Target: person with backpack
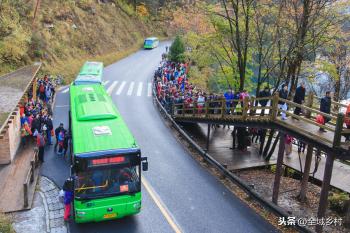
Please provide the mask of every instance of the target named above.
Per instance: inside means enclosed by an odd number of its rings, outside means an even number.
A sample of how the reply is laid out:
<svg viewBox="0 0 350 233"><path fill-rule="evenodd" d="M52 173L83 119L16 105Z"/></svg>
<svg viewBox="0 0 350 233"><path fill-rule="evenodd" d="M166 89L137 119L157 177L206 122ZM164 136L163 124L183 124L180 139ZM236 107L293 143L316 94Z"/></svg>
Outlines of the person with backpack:
<svg viewBox="0 0 350 233"><path fill-rule="evenodd" d="M71 204L73 200L73 180L72 178L68 178L65 182L63 186L64 198L64 221L68 221L70 219L71 211Z"/></svg>
<svg viewBox="0 0 350 233"><path fill-rule="evenodd" d="M59 142L58 138L59 134L63 129L64 131L64 127L63 123L60 123L60 124L55 130L56 143L55 144L54 149L55 153L57 150L58 142Z"/></svg>
<svg viewBox="0 0 350 233"><path fill-rule="evenodd" d="M63 130L61 130L58 135L58 153L56 154L61 155L63 154L64 145L65 131Z"/></svg>
<svg viewBox="0 0 350 233"><path fill-rule="evenodd" d="M44 103L46 98L45 91L45 86L43 82L40 82L39 89L39 97Z"/></svg>
<svg viewBox="0 0 350 233"><path fill-rule="evenodd" d="M36 133L37 141L36 143L38 147L39 151L38 150L38 155L39 161L43 163L44 161L44 154L45 140L41 132Z"/></svg>
<svg viewBox="0 0 350 233"><path fill-rule="evenodd" d="M330 91L327 91L326 94L326 96L321 99L320 108L320 112L321 112L329 114L331 113L331 102ZM323 116L324 118L324 124L325 124L331 120L330 118ZM323 128L320 128L320 131L325 132L327 131Z"/></svg>

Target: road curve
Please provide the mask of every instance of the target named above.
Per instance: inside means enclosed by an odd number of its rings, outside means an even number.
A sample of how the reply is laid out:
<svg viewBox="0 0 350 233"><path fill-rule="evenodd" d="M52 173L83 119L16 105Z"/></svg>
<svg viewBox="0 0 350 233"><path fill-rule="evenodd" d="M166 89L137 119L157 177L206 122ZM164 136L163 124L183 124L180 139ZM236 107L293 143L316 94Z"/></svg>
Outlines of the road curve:
<svg viewBox="0 0 350 233"><path fill-rule="evenodd" d="M277 230L235 196L214 177L197 163L188 153L172 134L171 130L167 128L152 102L150 94L150 85L153 74L159 63L162 54L169 43L163 42L158 48L151 50L142 50L105 68L104 73L104 80L113 100L136 139L144 156L148 156L149 166L149 171L143 173L154 194L150 195L143 184L143 211L138 215L115 221L77 225L70 222L70 232L92 232L96 233L105 232L174 232L174 228L169 223L157 202L161 203L161 205L169 215L174 224L183 232L216 232L220 233L229 232L242 232L246 233L261 232L277 232ZM47 152L42 174L52 179L61 186L69 173L68 164L60 158L53 154L52 147ZM67 123L68 101L68 92L63 89L58 94L54 111L55 117L55 127L61 122Z"/></svg>

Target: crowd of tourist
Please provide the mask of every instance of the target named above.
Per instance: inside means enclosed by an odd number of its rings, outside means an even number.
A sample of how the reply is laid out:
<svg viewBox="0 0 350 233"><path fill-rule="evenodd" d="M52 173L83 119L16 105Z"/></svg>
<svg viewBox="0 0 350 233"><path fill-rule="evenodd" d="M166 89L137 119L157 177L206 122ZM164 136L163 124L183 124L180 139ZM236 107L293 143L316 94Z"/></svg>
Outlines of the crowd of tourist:
<svg viewBox="0 0 350 233"><path fill-rule="evenodd" d="M207 93L191 83L188 77L188 63L177 63L169 61L163 59L159 67L155 73L154 80L157 98L169 113L172 109L173 103L177 106L176 111L193 111L189 109L195 107L195 111L202 114L204 112L205 102L209 100L209 113L216 114L221 112L222 103L225 103L225 110L226 114L241 114L242 103L243 99L250 96L246 90L239 92L234 92L231 88L223 94ZM185 109L181 109L183 105Z"/></svg>
<svg viewBox="0 0 350 233"><path fill-rule="evenodd" d="M40 161L44 163L44 150L45 146L53 145L51 137L56 136L56 143L59 147L58 154L64 154L67 152L68 144L68 133L63 127L59 127L54 131L52 118L53 114L52 109L52 104L55 93L55 86L49 76L46 75L36 81L36 93L33 93L33 88L28 93L27 102L20 106L20 112L21 116L20 120L21 124L21 130L22 146L32 143L34 138L38 149L38 156Z"/></svg>

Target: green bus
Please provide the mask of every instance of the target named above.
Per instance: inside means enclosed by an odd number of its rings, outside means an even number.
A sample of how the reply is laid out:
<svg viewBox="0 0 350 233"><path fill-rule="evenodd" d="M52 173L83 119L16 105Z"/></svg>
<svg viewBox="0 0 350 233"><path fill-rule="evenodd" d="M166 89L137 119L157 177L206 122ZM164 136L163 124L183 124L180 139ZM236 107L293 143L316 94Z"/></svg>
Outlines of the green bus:
<svg viewBox="0 0 350 233"><path fill-rule="evenodd" d="M159 39L155 37L148 37L150 38L146 38L144 42L144 48L147 49L151 49L156 48L159 44Z"/></svg>
<svg viewBox="0 0 350 233"><path fill-rule="evenodd" d="M86 62L85 62L76 78L74 82L74 85L97 84L101 84L102 83L103 69L104 67L102 62L94 62L88 61Z"/></svg>
<svg viewBox="0 0 350 233"><path fill-rule="evenodd" d="M133 136L126 125L120 114L102 85L95 84L93 85L71 85L70 90L70 102L69 125L72 136L71 150L72 154L72 159L71 174L74 193L73 209L75 222L79 223L90 222L95 222L120 218L139 213L141 209L141 170L148 171L148 166L147 157L141 157L141 152Z"/></svg>

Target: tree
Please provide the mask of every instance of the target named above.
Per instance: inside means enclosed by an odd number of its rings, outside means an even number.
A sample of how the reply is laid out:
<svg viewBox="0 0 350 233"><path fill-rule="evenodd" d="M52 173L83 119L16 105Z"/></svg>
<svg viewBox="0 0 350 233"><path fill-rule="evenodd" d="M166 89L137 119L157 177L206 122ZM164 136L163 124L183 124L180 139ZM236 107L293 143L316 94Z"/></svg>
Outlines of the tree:
<svg viewBox="0 0 350 233"><path fill-rule="evenodd" d="M184 58L185 47L183 42L180 36L178 34L175 39L170 48L169 52L170 60L176 62L183 62L185 57Z"/></svg>

